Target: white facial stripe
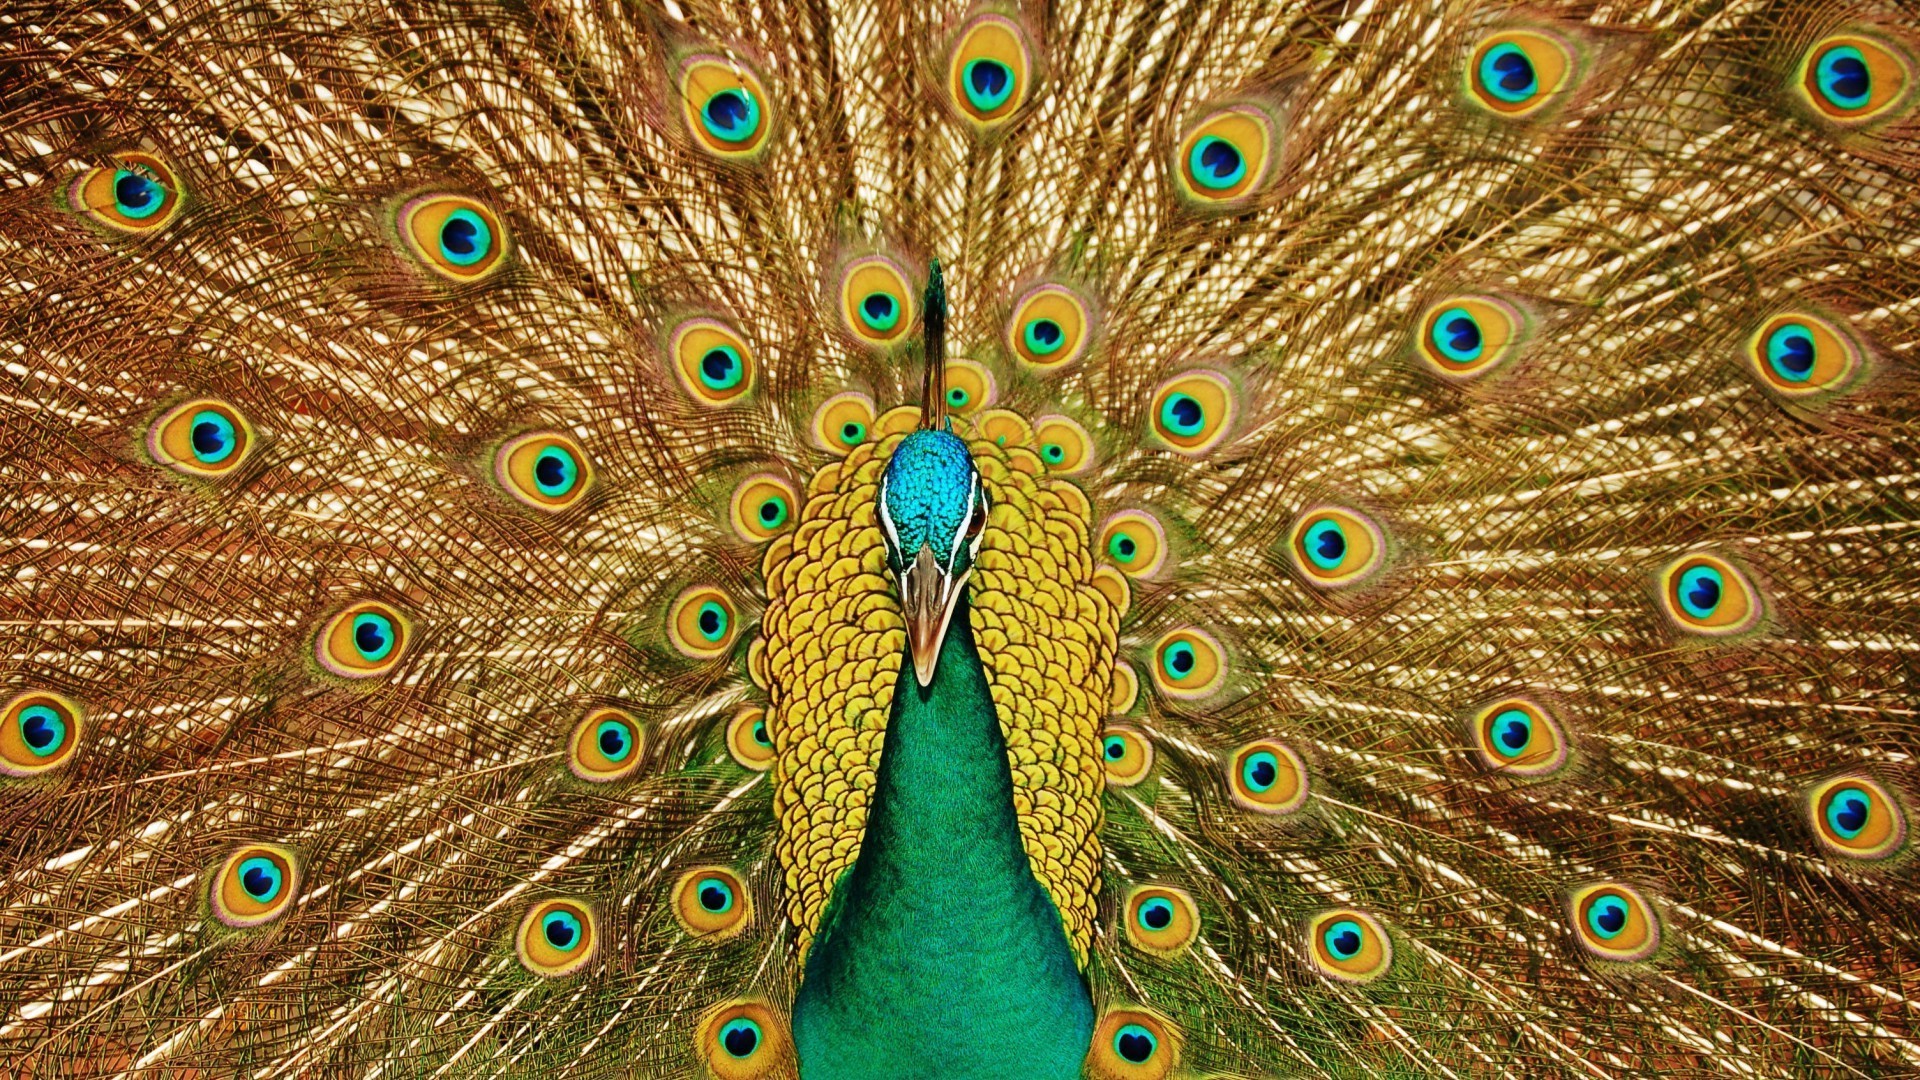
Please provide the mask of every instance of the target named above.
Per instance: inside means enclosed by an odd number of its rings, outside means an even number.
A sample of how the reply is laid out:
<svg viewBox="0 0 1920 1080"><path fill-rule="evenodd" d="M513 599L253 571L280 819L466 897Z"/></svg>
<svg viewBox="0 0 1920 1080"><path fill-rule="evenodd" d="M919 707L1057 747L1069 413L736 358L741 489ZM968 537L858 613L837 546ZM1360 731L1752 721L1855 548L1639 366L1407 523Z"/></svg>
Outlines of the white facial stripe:
<svg viewBox="0 0 1920 1080"><path fill-rule="evenodd" d="M975 502L979 494L980 481L977 473L973 478L969 489L968 502L959 527L956 531L954 540L946 564L949 569L955 564L960 547L967 542L967 530L971 522Z"/></svg>
<svg viewBox="0 0 1920 1080"><path fill-rule="evenodd" d="M898 554L900 545L896 529L888 507L887 496L887 481L883 475L880 488L878 505L879 509L879 515L884 531L893 550Z"/></svg>

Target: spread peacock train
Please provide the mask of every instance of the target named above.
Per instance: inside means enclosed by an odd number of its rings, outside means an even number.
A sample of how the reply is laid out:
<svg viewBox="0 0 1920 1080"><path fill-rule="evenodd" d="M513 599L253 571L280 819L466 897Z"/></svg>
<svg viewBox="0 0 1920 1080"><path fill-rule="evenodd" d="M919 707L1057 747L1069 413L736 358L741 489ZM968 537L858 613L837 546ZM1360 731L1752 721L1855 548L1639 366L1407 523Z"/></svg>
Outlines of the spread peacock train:
<svg viewBox="0 0 1920 1080"><path fill-rule="evenodd" d="M1283 1077L1887 1077L1920 1075L1920 723L1920 12L1907 1L1015 0L725 5L705 0L21 0L0 13L0 547L0 1073L39 1077L707 1077L722 1080L1276 1080Z"/></svg>

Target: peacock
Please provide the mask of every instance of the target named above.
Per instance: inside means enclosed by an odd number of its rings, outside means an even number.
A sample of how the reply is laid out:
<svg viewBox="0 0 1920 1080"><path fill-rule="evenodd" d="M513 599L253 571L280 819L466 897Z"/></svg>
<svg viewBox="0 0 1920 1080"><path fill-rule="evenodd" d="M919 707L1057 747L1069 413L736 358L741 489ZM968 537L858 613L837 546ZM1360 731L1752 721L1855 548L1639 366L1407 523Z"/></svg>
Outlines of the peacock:
<svg viewBox="0 0 1920 1080"><path fill-rule="evenodd" d="M514 1077L895 1080L1920 1076L1920 638L1920 10L1908 0L800 0L12 0L0 14L0 852L0 1074L50 1078Z"/></svg>

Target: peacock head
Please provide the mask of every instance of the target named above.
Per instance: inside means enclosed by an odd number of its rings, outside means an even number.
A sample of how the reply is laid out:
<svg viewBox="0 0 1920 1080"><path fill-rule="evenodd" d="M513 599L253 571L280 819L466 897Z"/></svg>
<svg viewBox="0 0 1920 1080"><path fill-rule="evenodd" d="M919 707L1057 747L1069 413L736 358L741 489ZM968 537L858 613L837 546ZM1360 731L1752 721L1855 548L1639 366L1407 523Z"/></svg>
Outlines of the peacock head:
<svg viewBox="0 0 1920 1080"><path fill-rule="evenodd" d="M926 367L921 426L901 439L885 469L878 495L878 514L886 544L888 564L897 580L917 679L922 688L930 684L951 617L978 555L988 514L988 495L965 443L951 432L946 413L944 379L944 328L946 301L939 262L932 262L923 306Z"/></svg>
<svg viewBox="0 0 1920 1080"><path fill-rule="evenodd" d="M988 514L988 497L965 443L947 430L920 429L905 435L888 463L880 486L878 513L887 547L888 565L897 578L918 682L923 687L930 683L951 616L977 558Z"/></svg>

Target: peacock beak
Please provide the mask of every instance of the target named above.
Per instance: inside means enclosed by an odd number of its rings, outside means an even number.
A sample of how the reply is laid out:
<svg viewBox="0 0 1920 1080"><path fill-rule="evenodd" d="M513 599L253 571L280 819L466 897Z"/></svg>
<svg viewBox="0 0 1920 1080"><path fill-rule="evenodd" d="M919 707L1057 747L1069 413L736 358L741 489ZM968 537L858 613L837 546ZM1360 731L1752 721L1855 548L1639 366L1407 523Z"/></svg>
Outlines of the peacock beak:
<svg viewBox="0 0 1920 1080"><path fill-rule="evenodd" d="M917 680L921 688L930 685L951 616L970 570L956 577L940 567L930 546L923 545L911 565L900 577L901 602L907 624L909 639Z"/></svg>

